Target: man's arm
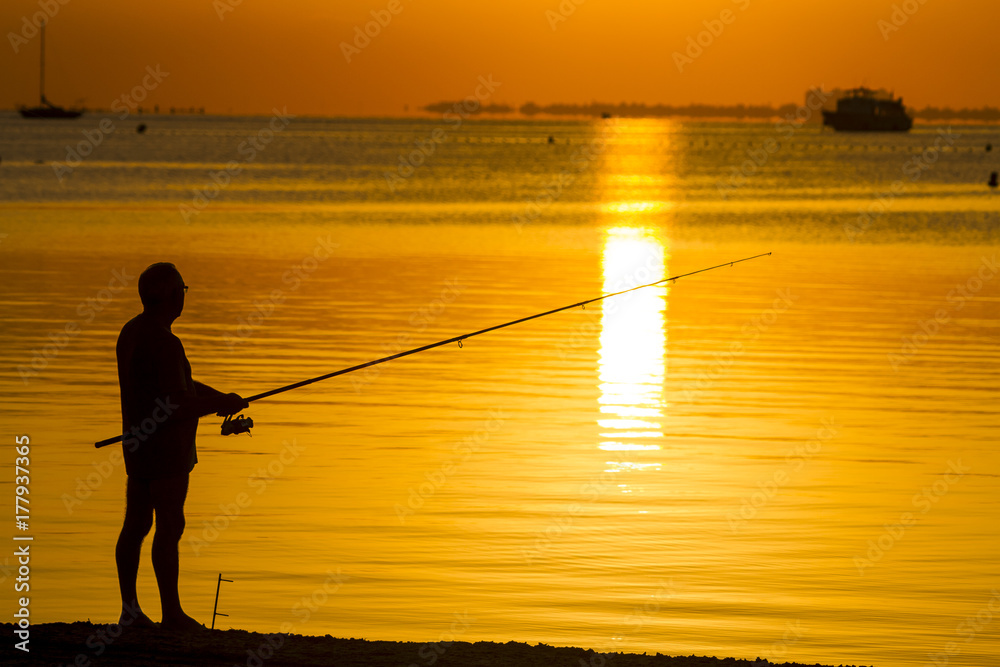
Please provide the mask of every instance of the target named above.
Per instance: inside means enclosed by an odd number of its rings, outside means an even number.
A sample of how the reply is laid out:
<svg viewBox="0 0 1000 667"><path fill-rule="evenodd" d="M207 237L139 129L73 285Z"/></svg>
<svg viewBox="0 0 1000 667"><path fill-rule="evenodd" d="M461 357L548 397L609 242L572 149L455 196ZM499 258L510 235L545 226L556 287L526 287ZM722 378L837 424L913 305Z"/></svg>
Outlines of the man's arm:
<svg viewBox="0 0 1000 667"><path fill-rule="evenodd" d="M199 397L212 397L217 398L227 395L203 383L194 380L195 391Z"/></svg>
<svg viewBox="0 0 1000 667"><path fill-rule="evenodd" d="M213 413L222 416L234 414L248 407L249 403L236 393L225 394L202 383L195 382L195 391L182 394L175 416L178 419L199 418Z"/></svg>
<svg viewBox="0 0 1000 667"><path fill-rule="evenodd" d="M213 410L220 416L227 416L238 412L249 407L249 403L236 393L232 393L226 394L207 385L198 381L194 381L195 389L199 398L208 398L219 401L217 409Z"/></svg>
<svg viewBox="0 0 1000 667"><path fill-rule="evenodd" d="M170 393L176 407L171 417L178 420L195 419L214 413L224 416L238 412L248 407L248 403L241 397L236 394L224 394L207 385L194 381L190 376L189 366L179 339L172 337L157 349L155 359L159 366L159 386Z"/></svg>

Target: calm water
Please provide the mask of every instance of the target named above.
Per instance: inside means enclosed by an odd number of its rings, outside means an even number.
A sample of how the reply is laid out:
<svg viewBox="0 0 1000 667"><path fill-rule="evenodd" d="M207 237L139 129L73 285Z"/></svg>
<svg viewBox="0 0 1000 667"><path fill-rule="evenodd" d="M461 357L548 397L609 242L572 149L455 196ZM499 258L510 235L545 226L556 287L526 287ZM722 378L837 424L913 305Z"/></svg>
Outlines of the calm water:
<svg viewBox="0 0 1000 667"><path fill-rule="evenodd" d="M114 620L119 606L112 551L121 519L125 478L116 448L94 450L92 442L114 434L119 421L114 346L120 326L138 311L136 275L152 261L174 260L192 291L175 326L200 381L248 395L415 346L612 291L767 251L774 255L567 312L253 403L254 436L220 437L216 417L202 420L182 551L182 599L191 614L210 623L217 575L223 573L220 626L258 630L416 641L507 639L600 649L899 666L926 664L934 654L954 665L990 665L1000 653L1000 456L997 452L1000 344L999 197L984 182L1000 165L996 127L921 127L905 136L834 135L811 126L783 133L768 125L655 122L475 122L290 119L287 125L271 119L147 118L145 135L127 118L93 147L98 118L48 125L0 118L0 267L4 287L0 336L4 437L31 436L32 613L34 621ZM159 606L146 548L139 595L154 618ZM69 170L66 147L89 154ZM412 662L429 664L430 648Z"/></svg>

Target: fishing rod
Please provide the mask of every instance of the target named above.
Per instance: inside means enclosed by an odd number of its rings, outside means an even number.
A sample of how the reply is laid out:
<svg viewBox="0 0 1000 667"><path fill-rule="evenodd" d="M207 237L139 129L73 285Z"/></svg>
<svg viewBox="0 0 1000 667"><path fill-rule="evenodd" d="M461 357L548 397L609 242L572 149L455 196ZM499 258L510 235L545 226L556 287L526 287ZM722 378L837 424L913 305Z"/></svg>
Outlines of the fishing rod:
<svg viewBox="0 0 1000 667"><path fill-rule="evenodd" d="M770 255L771 251L659 280L654 282L607 294L475 331L425 345L329 373L290 384L245 398L248 403L318 382L435 348L454 343L461 347L464 340L490 332L571 309L576 308L641 289L675 281L682 278ZM253 425L252 419L246 417L229 415L225 419L222 425L222 435L228 435L249 432ZM120 435L95 443L95 447L99 448L123 440L124 436Z"/></svg>

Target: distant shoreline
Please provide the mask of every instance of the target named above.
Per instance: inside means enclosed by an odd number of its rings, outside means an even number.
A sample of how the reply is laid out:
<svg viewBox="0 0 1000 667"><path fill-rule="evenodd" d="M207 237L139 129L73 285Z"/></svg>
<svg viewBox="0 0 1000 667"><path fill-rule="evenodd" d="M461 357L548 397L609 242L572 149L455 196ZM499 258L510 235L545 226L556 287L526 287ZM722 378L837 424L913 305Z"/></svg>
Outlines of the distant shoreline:
<svg viewBox="0 0 1000 667"><path fill-rule="evenodd" d="M471 642L432 643L373 641L287 634L266 634L235 630L208 630L186 635L175 635L159 630L124 629L87 622L47 623L30 626L30 654L9 647L7 665L52 664L81 665L168 665L202 667L221 665L323 667L334 664L395 667L433 664L439 667L478 665L508 665L515 667L647 667L760 667L772 664L763 660L625 653L602 653L577 647L556 647L543 644L532 645L518 642ZM3 624L3 634L13 645L15 624ZM776 663L791 667L833 667L816 663Z"/></svg>
<svg viewBox="0 0 1000 667"><path fill-rule="evenodd" d="M744 120L764 120L789 117L794 119L801 105L789 103L775 107L768 105L716 105L694 104L677 106L667 105L623 104L595 103L586 105L570 104L555 104L544 106L527 103L516 109L507 105L492 104L473 111L464 110L471 115L506 115L530 118L538 116L559 117L576 117L667 118ZM921 110L908 108L909 113L917 120L926 121L1000 122L1000 108L958 109L926 107ZM430 113L446 113L463 102L442 101L422 107L423 111ZM809 122L821 122L819 113L812 113Z"/></svg>
<svg viewBox="0 0 1000 667"><path fill-rule="evenodd" d="M516 120L535 121L590 120L601 119L604 114L611 118L646 119L667 119L683 121L720 122L769 122L795 116L798 105L786 104L777 107L736 105L732 106L691 105L674 107L631 105L620 107L609 105L553 105L538 108L529 113L503 105L490 105L471 111L463 109L464 120ZM916 123L927 125L948 123L961 124L1000 124L1000 109L992 107L977 109L943 109L930 107L920 110L907 108ZM337 114L331 115L303 113L296 115L301 119L391 119L414 120L439 118L452 111L459 102L440 102L397 114ZM130 120L149 117L172 118L254 118L270 116L268 112L250 113L221 113L213 111L183 111L172 113L147 109L140 109L128 115ZM86 122L87 117L115 116L119 113L108 109L87 109L80 119L60 123ZM20 118L17 108L0 110L0 116ZM804 122L811 125L821 125L821 114L815 113Z"/></svg>

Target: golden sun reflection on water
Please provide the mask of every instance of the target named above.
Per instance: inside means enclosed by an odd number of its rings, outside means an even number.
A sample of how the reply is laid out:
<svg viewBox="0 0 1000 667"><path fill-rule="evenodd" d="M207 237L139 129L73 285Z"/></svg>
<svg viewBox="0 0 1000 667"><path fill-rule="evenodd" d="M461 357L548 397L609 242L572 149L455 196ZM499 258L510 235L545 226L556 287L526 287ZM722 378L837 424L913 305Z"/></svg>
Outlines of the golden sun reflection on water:
<svg viewBox="0 0 1000 667"><path fill-rule="evenodd" d="M665 325L666 299L669 289L665 284L639 290L605 301L601 323L599 374L600 402L601 451L618 452L616 459L607 461L606 471L623 475L618 486L622 493L633 493L626 474L658 469L662 464L638 459L643 453L661 449L657 440L663 437L664 403L663 388L666 366L666 336ZM616 227L608 229L603 255L604 292L615 292L658 281L666 277L665 248L652 229Z"/></svg>
<svg viewBox="0 0 1000 667"><path fill-rule="evenodd" d="M676 208L676 204L671 202L653 201L629 201L627 202L618 202L605 204L601 209L607 213L616 213L620 214L631 213L655 213Z"/></svg>

